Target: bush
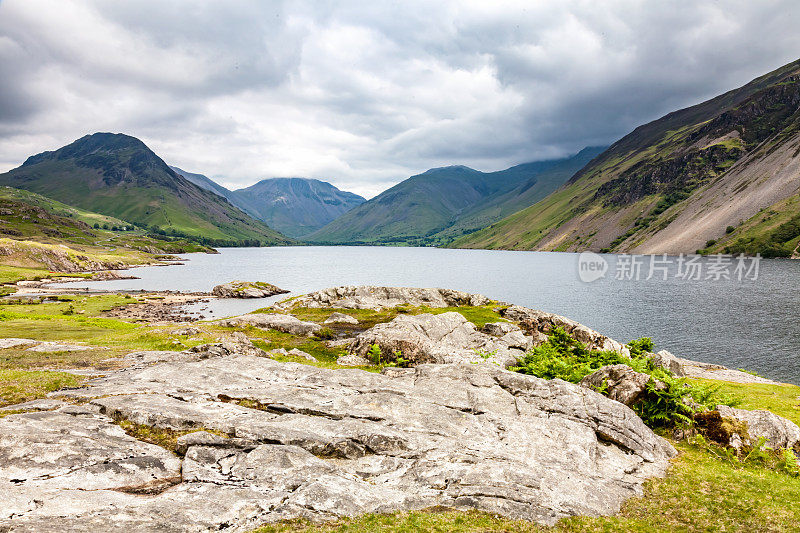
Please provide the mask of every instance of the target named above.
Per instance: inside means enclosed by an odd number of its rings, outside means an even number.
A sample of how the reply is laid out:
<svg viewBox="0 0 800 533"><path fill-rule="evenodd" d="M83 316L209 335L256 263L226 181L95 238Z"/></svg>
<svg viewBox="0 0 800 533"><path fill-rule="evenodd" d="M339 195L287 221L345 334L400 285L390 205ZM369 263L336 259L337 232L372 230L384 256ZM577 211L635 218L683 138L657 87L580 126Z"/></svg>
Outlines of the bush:
<svg viewBox="0 0 800 533"><path fill-rule="evenodd" d="M735 227L730 225L726 227L725 233L728 234L732 233L735 231Z"/></svg>
<svg viewBox="0 0 800 533"><path fill-rule="evenodd" d="M554 328L546 342L526 353L511 370L546 379L559 378L576 384L585 377L601 367L618 364L625 364L637 371L651 376L644 398L631 407L649 427L671 427L682 424L692 425L695 408L712 409L719 404L734 405L733 399L719 394L719 388L711 386L693 386L683 379L678 379L665 369L655 367L646 354L654 350L654 342L647 337L631 341L627 346L632 356L628 357L614 351L602 351L590 350L582 343L571 337L561 328Z"/></svg>
<svg viewBox="0 0 800 533"><path fill-rule="evenodd" d="M715 245L718 242L714 239L711 239L707 241L705 245L705 248L708 248Z"/></svg>

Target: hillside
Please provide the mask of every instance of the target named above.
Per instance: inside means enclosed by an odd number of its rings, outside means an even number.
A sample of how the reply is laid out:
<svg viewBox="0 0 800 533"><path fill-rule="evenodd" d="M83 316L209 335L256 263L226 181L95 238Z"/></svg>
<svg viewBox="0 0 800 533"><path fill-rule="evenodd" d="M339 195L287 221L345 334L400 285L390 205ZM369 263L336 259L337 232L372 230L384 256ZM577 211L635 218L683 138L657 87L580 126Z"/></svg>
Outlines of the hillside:
<svg viewBox="0 0 800 533"><path fill-rule="evenodd" d="M122 219L166 233L190 236L213 245L241 243L254 244L284 244L290 241L261 222L253 219L218 196L195 185L173 171L139 139L122 134L96 133L82 138L65 147L29 157L22 166L0 175L0 184L35 192L72 206Z"/></svg>
<svg viewBox="0 0 800 533"><path fill-rule="evenodd" d="M322 227L353 208L365 202L364 198L356 194L340 190L331 184L320 180L305 178L272 178L263 180L249 187L231 191L203 175L186 172L176 167L170 167L178 173L197 185L218 194L253 217L262 221L284 234L294 238L299 238Z"/></svg>
<svg viewBox="0 0 800 533"><path fill-rule="evenodd" d="M16 268L41 269L63 272L114 268L153 262L159 255L205 251L210 253L214 251L187 240L150 235L128 222L75 208L31 192L7 187L0 187L0 251L3 279Z"/></svg>
<svg viewBox="0 0 800 533"><path fill-rule="evenodd" d="M800 204L800 84L800 61L796 61L716 98L676 112L639 127L613 145L572 178L568 184L539 203L518 212L485 229L453 242L454 247L579 251L584 250L649 253L740 252L773 256L791 256L800 238L800 220L797 209Z"/></svg>
<svg viewBox="0 0 800 533"><path fill-rule="evenodd" d="M588 148L569 158L521 164L498 172L482 172L463 166L453 166L433 169L405 180L306 237L309 241L323 243L403 243L419 245L439 245L447 243L456 237L479 229L523 207L534 203L556 189L603 149Z"/></svg>

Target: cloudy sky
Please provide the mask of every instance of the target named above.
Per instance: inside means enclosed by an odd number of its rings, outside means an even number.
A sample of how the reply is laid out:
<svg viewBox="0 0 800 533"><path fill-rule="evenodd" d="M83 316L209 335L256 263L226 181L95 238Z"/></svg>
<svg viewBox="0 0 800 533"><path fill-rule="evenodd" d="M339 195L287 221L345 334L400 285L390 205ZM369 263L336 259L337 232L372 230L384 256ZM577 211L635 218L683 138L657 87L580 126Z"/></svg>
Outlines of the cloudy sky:
<svg viewBox="0 0 800 533"><path fill-rule="evenodd" d="M0 0L0 172L18 166L28 155L60 147L88 133L99 131L125 132L140 138L169 163L210 176L231 188L243 187L269 176L313 176L369 197L409 176L435 166L461 164L494 171L517 163L572 154L587 145L609 144L640 124L727 90L800 57L800 4L796 0L686 1L613 0L492 2L481 0L383 2L145 1Z"/></svg>

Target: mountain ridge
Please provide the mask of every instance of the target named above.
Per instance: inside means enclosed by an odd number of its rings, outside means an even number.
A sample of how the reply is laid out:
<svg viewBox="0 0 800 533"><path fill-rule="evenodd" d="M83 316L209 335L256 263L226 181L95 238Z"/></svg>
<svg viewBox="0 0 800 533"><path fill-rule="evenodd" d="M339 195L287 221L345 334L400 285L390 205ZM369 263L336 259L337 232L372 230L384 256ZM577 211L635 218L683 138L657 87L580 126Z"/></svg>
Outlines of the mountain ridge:
<svg viewBox="0 0 800 533"><path fill-rule="evenodd" d="M308 241L324 244L378 244L401 243L420 245L443 245L457 236L474 231L518 209L517 204L529 205L554 190L603 149L591 146L568 158L525 163L495 172L483 172L461 165L455 165L433 168L404 180L306 237Z"/></svg>
<svg viewBox="0 0 800 533"><path fill-rule="evenodd" d="M234 190L230 190L218 184L205 175L186 172L176 167L172 168L197 185L218 194L240 209L290 237L299 238L325 225L344 213L366 201L363 197L351 192L341 190L328 182L313 178L285 177L266 178L250 186Z"/></svg>
<svg viewBox="0 0 800 533"><path fill-rule="evenodd" d="M672 113L637 128L611 146L569 180L564 187L543 200L469 236L458 238L453 247L576 251L581 250L652 253L722 252L788 256L794 253L800 240L799 220L793 215L800 201L798 148L800 139L800 59L757 78L747 84L706 101Z"/></svg>
<svg viewBox="0 0 800 533"><path fill-rule="evenodd" d="M79 208L120 218L162 232L190 237L214 245L244 243L252 245L263 244L289 244L290 240L210 192L195 185L176 173L139 139L128 135L101 132L85 136L63 147L31 156L21 166L0 175L0 184L31 191Z"/></svg>

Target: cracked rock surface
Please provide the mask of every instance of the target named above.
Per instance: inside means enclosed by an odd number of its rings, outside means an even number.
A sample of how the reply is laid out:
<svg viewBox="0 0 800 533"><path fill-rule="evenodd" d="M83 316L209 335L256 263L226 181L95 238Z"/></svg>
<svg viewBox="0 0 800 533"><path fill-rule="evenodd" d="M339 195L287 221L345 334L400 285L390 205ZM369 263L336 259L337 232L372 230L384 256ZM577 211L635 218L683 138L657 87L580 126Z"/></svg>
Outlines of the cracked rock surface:
<svg viewBox="0 0 800 533"><path fill-rule="evenodd" d="M246 355L201 358L148 351L149 365L118 371L92 381L88 388L62 391L55 396L81 405L53 403L54 410L7 415L0 422L0 530L26 531L196 531L211 530L246 531L262 523L299 517L314 519L440 506L479 510L550 524L563 516L613 514L626 499L639 494L646 478L663 474L675 450L643 424L631 409L592 391L558 380L548 381L503 370L494 364L424 364L410 369L388 368L381 375L360 370L331 370ZM113 422L115 417L157 428L196 432L179 437L177 449L182 455L134 439Z"/></svg>

